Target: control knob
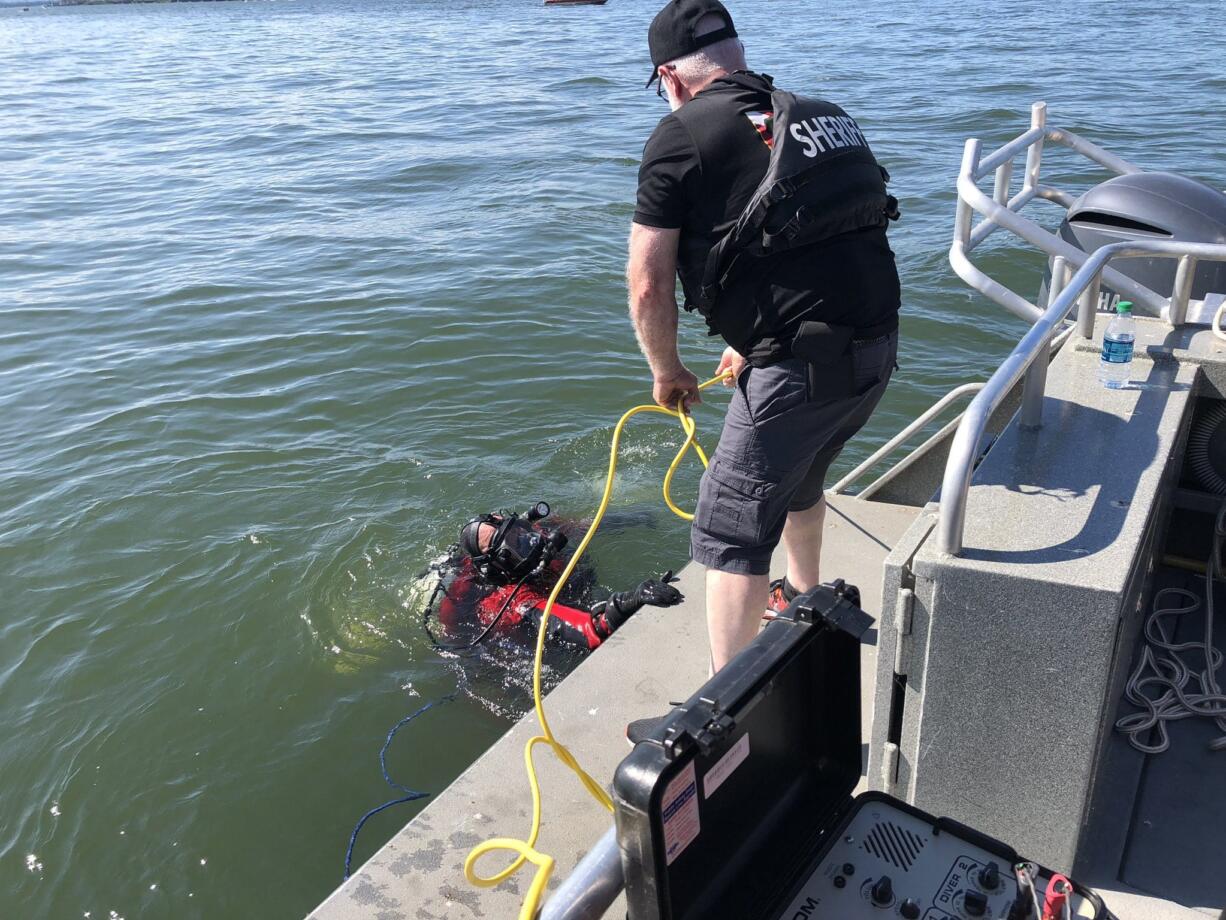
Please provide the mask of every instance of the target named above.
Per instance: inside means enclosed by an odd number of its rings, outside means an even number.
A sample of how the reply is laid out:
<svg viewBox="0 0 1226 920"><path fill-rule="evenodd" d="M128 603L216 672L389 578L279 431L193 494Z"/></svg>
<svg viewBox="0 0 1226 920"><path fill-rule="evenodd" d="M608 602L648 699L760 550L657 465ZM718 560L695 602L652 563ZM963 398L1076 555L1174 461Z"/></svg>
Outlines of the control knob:
<svg viewBox="0 0 1226 920"><path fill-rule="evenodd" d="M972 890L968 890L964 893L963 904L966 914L971 917L982 917L986 915L988 904L988 898L983 892Z"/></svg>
<svg viewBox="0 0 1226 920"><path fill-rule="evenodd" d="M901 902L899 909L899 913L904 920L919 920L921 909L919 904L914 898L907 898Z"/></svg>
<svg viewBox="0 0 1226 920"><path fill-rule="evenodd" d="M990 862L979 871L977 878L979 885L986 890L994 890L999 886L1000 880L1000 873L998 865L994 862Z"/></svg>
<svg viewBox="0 0 1226 920"><path fill-rule="evenodd" d="M889 876L883 875L879 880L872 885L870 892L871 899L874 904L882 907L887 906L892 903L894 895L892 886L892 882Z"/></svg>

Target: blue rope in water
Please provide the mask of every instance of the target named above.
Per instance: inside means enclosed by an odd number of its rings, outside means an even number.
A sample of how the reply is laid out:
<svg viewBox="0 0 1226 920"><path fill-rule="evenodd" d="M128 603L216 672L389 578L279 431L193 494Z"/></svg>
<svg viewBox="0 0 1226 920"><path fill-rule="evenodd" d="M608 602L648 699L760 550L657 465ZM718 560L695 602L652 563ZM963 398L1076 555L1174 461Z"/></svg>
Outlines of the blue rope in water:
<svg viewBox="0 0 1226 920"><path fill-rule="evenodd" d="M453 701L456 697L453 693L424 705L415 712L399 721L389 732L379 754L379 760L384 780L393 788L405 792L405 796L386 802L367 812L357 823L351 835L345 857L344 876L345 881L350 877L352 857L358 835L367 820L390 807L428 797L431 793L414 790L393 780L389 774L386 764L386 753L393 739L400 729L430 709L440 704Z"/></svg>

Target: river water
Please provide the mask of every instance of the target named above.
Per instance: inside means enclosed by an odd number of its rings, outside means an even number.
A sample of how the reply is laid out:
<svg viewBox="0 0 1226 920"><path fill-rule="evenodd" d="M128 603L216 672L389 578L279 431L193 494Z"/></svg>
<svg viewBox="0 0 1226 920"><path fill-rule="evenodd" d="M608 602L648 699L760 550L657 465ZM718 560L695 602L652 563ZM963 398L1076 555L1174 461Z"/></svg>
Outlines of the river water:
<svg viewBox="0 0 1226 920"><path fill-rule="evenodd" d="M665 105L646 90L645 28L659 0L614 0L602 8L544 9L533 0L308 0L0 9L0 917L298 917L336 886L352 821L391 794L380 778L376 751L395 720L466 680L463 692L397 738L388 765L406 785L438 791L498 736L524 704L521 668L461 667L431 650L421 633L417 573L445 548L469 514L543 498L578 517L594 509L613 420L649 390L624 309L622 269L640 148ZM831 96L856 115L892 174L905 217L892 234L905 286L902 370L865 435L841 458L842 472L954 384L982 377L1018 338L1021 325L956 282L946 264L955 174L965 136L998 143L1025 129L1032 100L1047 99L1053 120L1142 163L1226 185L1222 3L1203 0L1162 10L1147 2L740 2L734 9L752 63L792 87ZM615 499L624 525L593 548L601 581L618 588L686 560L686 526L662 509L657 488L678 433L662 418L631 430ZM984 248L984 265L1024 291L1035 290L1037 258L1016 255L1003 238ZM355 859L364 860L414 813L415 804L378 815L364 832ZM713 370L719 348L688 320L682 353L700 375ZM1081 188L1094 178L1070 154L1052 151L1048 177ZM703 441L714 444L723 396L697 414ZM691 504L697 473L687 468L675 490Z"/></svg>

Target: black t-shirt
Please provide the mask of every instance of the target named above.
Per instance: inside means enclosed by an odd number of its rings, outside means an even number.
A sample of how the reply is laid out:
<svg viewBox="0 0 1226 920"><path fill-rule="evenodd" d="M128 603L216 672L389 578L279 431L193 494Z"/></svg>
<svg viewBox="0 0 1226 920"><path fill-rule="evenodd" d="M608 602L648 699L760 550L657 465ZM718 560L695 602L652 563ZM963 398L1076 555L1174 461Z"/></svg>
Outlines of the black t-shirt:
<svg viewBox="0 0 1226 920"><path fill-rule="evenodd" d="M743 72L715 80L678 110L663 117L647 142L641 163L634 222L648 226L680 230L678 271L689 307L698 303L708 251L732 227L762 180L770 158L768 117L771 113L770 79ZM776 306L776 315L797 316L861 328L878 327L895 321L900 301L898 277L884 229L872 228L838 236L804 248L760 260L761 288ZM750 360L766 362L780 351L778 343L791 341L791 329L761 329L751 342L738 346Z"/></svg>

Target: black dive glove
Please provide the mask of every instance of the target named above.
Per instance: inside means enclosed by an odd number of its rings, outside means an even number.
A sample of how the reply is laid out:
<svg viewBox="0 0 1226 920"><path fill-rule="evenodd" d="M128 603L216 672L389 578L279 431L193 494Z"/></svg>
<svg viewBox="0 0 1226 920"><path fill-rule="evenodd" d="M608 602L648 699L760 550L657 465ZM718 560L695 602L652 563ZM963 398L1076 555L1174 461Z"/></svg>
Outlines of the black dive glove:
<svg viewBox="0 0 1226 920"><path fill-rule="evenodd" d="M657 579L647 579L631 591L614 593L592 611L597 632L605 638L618 628L632 615L646 605L666 607L675 605L684 600L684 595L671 584L679 579L670 570Z"/></svg>
<svg viewBox="0 0 1226 920"><path fill-rule="evenodd" d="M642 582L631 592L613 595L611 599L627 614L635 613L645 605L664 607L673 606L683 601L685 597L679 590L672 586L673 582L679 581L679 577L668 571L658 579L649 579Z"/></svg>

